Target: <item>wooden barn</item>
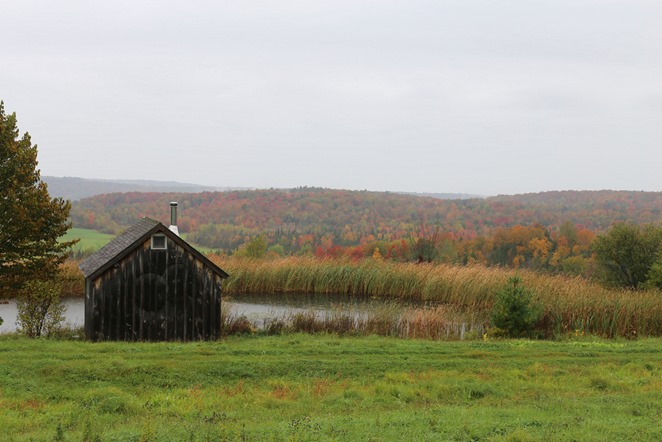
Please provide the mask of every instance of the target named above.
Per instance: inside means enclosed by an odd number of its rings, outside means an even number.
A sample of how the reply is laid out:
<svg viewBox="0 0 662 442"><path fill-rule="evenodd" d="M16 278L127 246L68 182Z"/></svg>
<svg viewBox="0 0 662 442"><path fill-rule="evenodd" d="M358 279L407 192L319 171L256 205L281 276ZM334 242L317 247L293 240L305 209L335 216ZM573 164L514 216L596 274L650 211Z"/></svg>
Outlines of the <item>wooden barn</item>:
<svg viewBox="0 0 662 442"><path fill-rule="evenodd" d="M215 339L219 337L221 325L221 282L229 275L178 236L176 224L176 203L171 203L171 224L169 228L155 220L144 218L85 260L79 266L85 277L85 336L92 340L166 341L179 340L183 341Z"/></svg>

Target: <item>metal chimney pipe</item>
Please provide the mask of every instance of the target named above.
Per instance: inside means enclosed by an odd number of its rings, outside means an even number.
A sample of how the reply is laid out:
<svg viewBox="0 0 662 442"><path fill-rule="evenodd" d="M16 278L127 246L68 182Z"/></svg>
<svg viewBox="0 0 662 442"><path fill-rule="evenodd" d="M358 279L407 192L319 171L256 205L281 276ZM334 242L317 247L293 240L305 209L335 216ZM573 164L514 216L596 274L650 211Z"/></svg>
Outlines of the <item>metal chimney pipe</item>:
<svg viewBox="0 0 662 442"><path fill-rule="evenodd" d="M176 202L170 202L171 214L171 220L170 222L171 226L177 226L177 209L178 203Z"/></svg>
<svg viewBox="0 0 662 442"><path fill-rule="evenodd" d="M177 218L177 209L178 203L176 202L170 202L171 214L171 218L170 225L169 229L173 232L178 235Z"/></svg>

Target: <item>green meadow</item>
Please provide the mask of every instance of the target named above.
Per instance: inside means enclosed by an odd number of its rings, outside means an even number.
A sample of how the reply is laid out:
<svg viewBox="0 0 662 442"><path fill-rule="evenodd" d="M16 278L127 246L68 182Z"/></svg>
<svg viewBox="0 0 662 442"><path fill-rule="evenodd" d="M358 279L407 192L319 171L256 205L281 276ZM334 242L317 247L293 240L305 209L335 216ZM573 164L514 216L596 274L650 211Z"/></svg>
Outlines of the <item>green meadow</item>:
<svg viewBox="0 0 662 442"><path fill-rule="evenodd" d="M77 239L80 241L72 247L72 252L75 254L86 252L90 253L97 250L102 247L115 237L114 235L99 232L91 229L75 228L71 228L60 239L61 242L70 241Z"/></svg>
<svg viewBox="0 0 662 442"><path fill-rule="evenodd" d="M92 253L102 247L115 238L116 235L102 233L92 229L72 228L67 231L67 233L58 239L62 242L78 239L80 241L71 248L74 255L88 254ZM206 247L195 245L196 249L203 253L212 253L216 250ZM186 239L186 233L181 236Z"/></svg>
<svg viewBox="0 0 662 442"><path fill-rule="evenodd" d="M69 340L31 340L11 335L0 337L0 420L5 441L172 441L243 440L335 441L440 440L540 441L557 440L662 440L662 339L654 338L629 341L580 338L562 341L496 340L461 342L406 340L392 338L294 334L278 336L233 337L214 342L176 343L92 343Z"/></svg>

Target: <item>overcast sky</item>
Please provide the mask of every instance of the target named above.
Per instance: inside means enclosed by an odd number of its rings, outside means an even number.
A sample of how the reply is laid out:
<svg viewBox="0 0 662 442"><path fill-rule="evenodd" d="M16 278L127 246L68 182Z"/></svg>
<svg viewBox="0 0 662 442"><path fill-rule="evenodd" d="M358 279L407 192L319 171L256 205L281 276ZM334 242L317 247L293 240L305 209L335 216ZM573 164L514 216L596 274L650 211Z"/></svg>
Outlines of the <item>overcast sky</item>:
<svg viewBox="0 0 662 442"><path fill-rule="evenodd" d="M349 189L468 193L488 195L574 189L662 190L662 2L658 0L382 1L353 0L207 1L60 1L0 0L0 96L7 112L16 112L20 130L29 132L38 146L41 174L91 178L168 180L218 186L275 187L316 186Z"/></svg>

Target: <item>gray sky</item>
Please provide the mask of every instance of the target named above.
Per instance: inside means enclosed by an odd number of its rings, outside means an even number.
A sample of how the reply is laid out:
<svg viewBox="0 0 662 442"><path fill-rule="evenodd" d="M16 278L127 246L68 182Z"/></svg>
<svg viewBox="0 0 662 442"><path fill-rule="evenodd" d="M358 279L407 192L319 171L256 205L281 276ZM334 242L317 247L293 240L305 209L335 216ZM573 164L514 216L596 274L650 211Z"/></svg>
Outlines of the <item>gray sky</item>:
<svg viewBox="0 0 662 442"><path fill-rule="evenodd" d="M381 1L354 0L312 1L60 1L0 0L0 96L8 112L17 112L20 130L29 131L39 148L40 167L44 175L102 178L171 180L218 186L277 187L316 186L351 189L491 194L573 189L662 190L662 4L659 0Z"/></svg>

